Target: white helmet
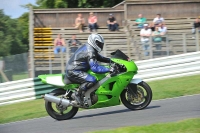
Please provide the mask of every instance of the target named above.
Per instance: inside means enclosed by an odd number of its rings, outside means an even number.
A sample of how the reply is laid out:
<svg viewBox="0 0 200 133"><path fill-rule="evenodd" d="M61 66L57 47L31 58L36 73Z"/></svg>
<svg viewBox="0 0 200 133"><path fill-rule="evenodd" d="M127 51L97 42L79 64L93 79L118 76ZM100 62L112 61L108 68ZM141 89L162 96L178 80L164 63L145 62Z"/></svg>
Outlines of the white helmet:
<svg viewBox="0 0 200 133"><path fill-rule="evenodd" d="M97 53L100 53L103 49L104 44L104 40L102 36L99 34L91 34L90 36L89 34L88 41L89 45L90 45L99 52Z"/></svg>

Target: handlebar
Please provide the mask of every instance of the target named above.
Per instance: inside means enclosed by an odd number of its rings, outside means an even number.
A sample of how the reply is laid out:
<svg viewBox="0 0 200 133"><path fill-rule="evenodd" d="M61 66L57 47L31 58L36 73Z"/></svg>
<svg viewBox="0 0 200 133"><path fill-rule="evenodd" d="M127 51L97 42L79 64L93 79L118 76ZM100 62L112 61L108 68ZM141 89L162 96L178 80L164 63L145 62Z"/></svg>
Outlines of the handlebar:
<svg viewBox="0 0 200 133"><path fill-rule="evenodd" d="M122 64L119 64L114 62L110 62L110 69L113 71L110 72L112 77L113 76L114 76L122 72L125 72L126 71L126 67Z"/></svg>

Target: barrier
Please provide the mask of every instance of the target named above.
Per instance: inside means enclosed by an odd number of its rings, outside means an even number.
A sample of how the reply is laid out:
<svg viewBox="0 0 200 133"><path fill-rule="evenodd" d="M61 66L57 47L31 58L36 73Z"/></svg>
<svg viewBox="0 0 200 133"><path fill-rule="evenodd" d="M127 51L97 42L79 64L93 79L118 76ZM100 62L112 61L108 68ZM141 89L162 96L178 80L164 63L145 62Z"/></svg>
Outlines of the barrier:
<svg viewBox="0 0 200 133"><path fill-rule="evenodd" d="M39 78L28 78L30 79L26 79L17 81L8 82L0 84L0 105L2 105L14 103L31 100L41 98L41 95L49 92L56 88L53 87L53 86L45 84L42 83Z"/></svg>
<svg viewBox="0 0 200 133"><path fill-rule="evenodd" d="M172 56L153 59L141 61L138 61L134 62L138 65L139 71L138 69L138 74L134 77L137 78L141 78L145 81L151 81L177 77L193 75L198 74L200 74L200 52L192 52L194 53L189 53L180 55L176 55ZM26 101L41 98L41 94L42 95L51 91L56 88L52 86L45 84L42 83L39 78L28 78L30 79L26 79L17 81L8 82L0 84L0 105L10 104L18 102Z"/></svg>

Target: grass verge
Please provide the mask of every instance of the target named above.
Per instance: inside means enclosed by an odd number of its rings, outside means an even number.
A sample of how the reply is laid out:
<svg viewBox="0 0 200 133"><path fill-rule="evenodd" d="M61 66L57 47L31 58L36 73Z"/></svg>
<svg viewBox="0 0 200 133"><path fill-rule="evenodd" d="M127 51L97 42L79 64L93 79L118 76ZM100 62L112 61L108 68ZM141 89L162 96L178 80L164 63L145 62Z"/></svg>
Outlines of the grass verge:
<svg viewBox="0 0 200 133"><path fill-rule="evenodd" d="M19 74L14 74L13 77L13 81L18 80L29 78L28 73L17 73Z"/></svg>
<svg viewBox="0 0 200 133"><path fill-rule="evenodd" d="M148 83L151 87L153 92L153 99L155 100L160 99L169 98L187 95L196 94L200 94L200 88L199 90L200 82L200 75L194 75L196 76L192 76L177 78L163 80L150 82ZM44 107L44 100L42 99L38 99L40 100L36 100L24 102L8 105L0 106L0 124L5 123L28 119L41 117L46 116L47 116L47 114Z"/></svg>
<svg viewBox="0 0 200 133"><path fill-rule="evenodd" d="M200 82L200 75L193 75L195 76L191 76L176 78L161 80L157 81L149 82L148 83L152 89L153 93L153 98L154 100L168 98L183 96L185 95L200 94L200 88L199 90Z"/></svg>
<svg viewBox="0 0 200 133"><path fill-rule="evenodd" d="M187 119L182 121L167 123L163 123L155 124L144 126L137 126L123 127L110 130L106 130L91 132L92 133L200 133L200 118L196 118L194 119Z"/></svg>
<svg viewBox="0 0 200 133"><path fill-rule="evenodd" d="M16 121L29 119L43 117L43 116L47 116L47 114L45 110L44 104L44 100L42 99L37 99L39 100L35 100L24 102L8 105L0 106L0 124L5 123L12 122Z"/></svg>

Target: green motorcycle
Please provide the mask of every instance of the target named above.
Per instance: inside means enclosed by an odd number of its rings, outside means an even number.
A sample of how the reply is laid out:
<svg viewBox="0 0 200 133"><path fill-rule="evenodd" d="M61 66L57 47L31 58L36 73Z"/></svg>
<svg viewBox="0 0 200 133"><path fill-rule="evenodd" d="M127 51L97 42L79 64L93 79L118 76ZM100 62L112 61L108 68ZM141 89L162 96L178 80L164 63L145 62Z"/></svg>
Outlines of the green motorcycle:
<svg viewBox="0 0 200 133"><path fill-rule="evenodd" d="M88 73L94 76L98 81L94 86L86 91L84 96L82 105L77 105L73 97L74 93L79 86L79 85L72 82L63 75L59 74L39 75L39 77L43 83L54 85L56 89L49 93L44 95L45 105L46 110L49 115L53 118L59 120L64 120L69 119L75 116L79 108L89 109L105 107L119 105L120 101L128 108L132 110L140 110L146 108L150 103L152 99L152 91L149 85L140 79L134 79L133 77L137 72L138 69L134 61L128 59L128 58L124 53L119 50L111 53L111 62L108 66L114 70L112 73L98 74L94 73L89 69Z"/></svg>

